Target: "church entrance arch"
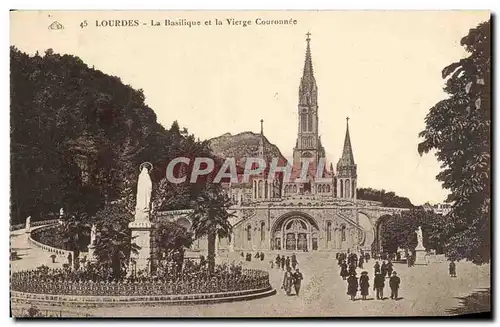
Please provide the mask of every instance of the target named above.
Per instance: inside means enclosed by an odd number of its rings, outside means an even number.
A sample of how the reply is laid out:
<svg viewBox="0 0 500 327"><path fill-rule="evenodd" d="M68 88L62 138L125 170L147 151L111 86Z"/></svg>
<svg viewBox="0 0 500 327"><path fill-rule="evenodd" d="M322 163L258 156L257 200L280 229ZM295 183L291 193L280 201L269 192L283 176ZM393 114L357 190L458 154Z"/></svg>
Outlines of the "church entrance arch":
<svg viewBox="0 0 500 327"><path fill-rule="evenodd" d="M318 225L312 217L306 214L299 212L293 212L283 215L277 219L273 226L272 230L273 242L272 241L273 250L296 251L305 252L317 250L318 237L317 237L319 230Z"/></svg>
<svg viewBox="0 0 500 327"><path fill-rule="evenodd" d="M363 231L363 237L360 241L360 246L365 250L371 250L371 247L375 240L375 233L374 228L367 214L366 214L362 212L358 212L358 223L362 229Z"/></svg>
<svg viewBox="0 0 500 327"><path fill-rule="evenodd" d="M382 216L377 220L375 228L375 240L372 245L372 250L373 254L379 254L383 252L382 241L382 234L384 229L383 226L386 221L391 217L391 216L387 214Z"/></svg>

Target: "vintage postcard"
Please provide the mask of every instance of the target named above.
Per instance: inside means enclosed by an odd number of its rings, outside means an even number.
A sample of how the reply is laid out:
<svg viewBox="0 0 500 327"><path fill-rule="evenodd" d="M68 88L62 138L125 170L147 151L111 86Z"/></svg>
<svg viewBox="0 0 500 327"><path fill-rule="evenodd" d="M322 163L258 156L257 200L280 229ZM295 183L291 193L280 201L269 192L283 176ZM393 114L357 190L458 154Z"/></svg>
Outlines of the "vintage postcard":
<svg viewBox="0 0 500 327"><path fill-rule="evenodd" d="M55 317L340 317L460 316L491 317L491 199L491 20L489 11L11 11L10 16L10 138L11 150L10 277L11 316L16 318Z"/></svg>

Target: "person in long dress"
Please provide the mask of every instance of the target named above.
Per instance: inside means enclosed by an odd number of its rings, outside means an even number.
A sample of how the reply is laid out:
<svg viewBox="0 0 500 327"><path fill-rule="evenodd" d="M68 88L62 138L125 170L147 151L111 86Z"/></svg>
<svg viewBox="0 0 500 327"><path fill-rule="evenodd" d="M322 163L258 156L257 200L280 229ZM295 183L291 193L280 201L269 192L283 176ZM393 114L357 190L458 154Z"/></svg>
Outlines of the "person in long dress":
<svg viewBox="0 0 500 327"><path fill-rule="evenodd" d="M285 272L284 275L282 287L288 296L289 294L290 296L293 281L293 277L291 272L291 268L289 267L287 267Z"/></svg>
<svg viewBox="0 0 500 327"><path fill-rule="evenodd" d="M347 293L350 297L351 301L354 301L357 293L358 287L358 280L356 276L356 272L355 272L351 274L350 275L347 280L348 287L347 289Z"/></svg>
<svg viewBox="0 0 500 327"><path fill-rule="evenodd" d="M374 291L376 291L376 298L380 300L384 300L383 290L385 285L385 277L380 273L378 274L376 274L374 278Z"/></svg>
<svg viewBox="0 0 500 327"><path fill-rule="evenodd" d="M368 295L369 291L369 285L370 287L369 280L368 271L363 271L361 274L359 281L359 285L361 294L362 296L362 300L366 300L366 296Z"/></svg>
<svg viewBox="0 0 500 327"><path fill-rule="evenodd" d="M380 273L381 271L380 265L378 261L377 261L374 266L374 274L376 275Z"/></svg>
<svg viewBox="0 0 500 327"><path fill-rule="evenodd" d="M301 286L301 281L303 280L303 276L299 269L300 268L296 268L295 272L293 275L293 281L296 295L299 296L299 294Z"/></svg>
<svg viewBox="0 0 500 327"><path fill-rule="evenodd" d="M344 281L345 279L346 281L346 278L349 274L347 269L347 265L345 261L343 261L341 265L340 275Z"/></svg>

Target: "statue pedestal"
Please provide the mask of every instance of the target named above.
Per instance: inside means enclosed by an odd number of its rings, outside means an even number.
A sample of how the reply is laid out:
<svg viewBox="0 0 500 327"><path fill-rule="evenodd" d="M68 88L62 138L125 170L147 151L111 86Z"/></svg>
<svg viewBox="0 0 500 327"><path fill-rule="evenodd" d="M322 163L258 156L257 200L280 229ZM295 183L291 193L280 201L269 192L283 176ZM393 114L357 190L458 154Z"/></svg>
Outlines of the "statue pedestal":
<svg viewBox="0 0 500 327"><path fill-rule="evenodd" d="M94 255L95 247L94 245L89 245L88 248L88 256L87 260L92 263L95 263L97 261Z"/></svg>
<svg viewBox="0 0 500 327"><path fill-rule="evenodd" d="M129 227L132 233L132 242L136 244L140 247L137 254L131 253L131 257L135 262L135 268L137 271L142 270L147 270L148 273L150 273L150 260L152 253L152 249L150 239L151 239L152 225L149 221L138 222L134 221L134 222L129 223ZM131 263L130 268L134 265Z"/></svg>
<svg viewBox="0 0 500 327"><path fill-rule="evenodd" d="M427 265L426 255L426 251L423 245L419 244L415 249L415 260L414 264L417 265Z"/></svg>

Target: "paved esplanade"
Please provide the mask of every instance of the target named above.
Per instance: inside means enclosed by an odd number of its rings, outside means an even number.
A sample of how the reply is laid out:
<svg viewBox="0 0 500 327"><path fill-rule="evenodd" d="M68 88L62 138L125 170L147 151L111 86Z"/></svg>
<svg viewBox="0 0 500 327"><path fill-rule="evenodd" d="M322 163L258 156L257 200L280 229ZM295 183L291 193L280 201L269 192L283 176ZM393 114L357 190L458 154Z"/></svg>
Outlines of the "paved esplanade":
<svg viewBox="0 0 500 327"><path fill-rule="evenodd" d="M355 302L349 300L346 283L339 275L339 268L334 257L328 253L298 253L297 257L304 277L300 296L286 296L281 288L283 271L269 268L269 261L275 259L276 254L267 255L264 261L254 261L243 264L249 267L269 270L271 283L278 291L276 295L270 297L248 301L207 305L187 306L127 306L126 310L114 308L76 309L98 316L231 316L243 317L248 316L286 317L295 316L377 316L446 315L448 310L460 305L458 297L463 297L475 291L490 287L490 265L478 266L464 262L457 263L457 278L449 278L448 273L448 264L443 262L409 268L404 264L394 264L394 269L401 278L400 300L394 301L390 299L390 291L387 278L384 295L387 299L383 301L374 299L373 286L373 268L374 260L369 260L365 267L370 277L370 293L367 301L361 301L359 293ZM23 230L11 233L11 247L20 254L22 259L10 262L13 270L35 268L42 264L50 266L61 266L64 258L58 257L59 264L51 264L50 254L28 244L26 235ZM242 258L233 253L234 258L238 263ZM358 276L362 270L358 269Z"/></svg>

